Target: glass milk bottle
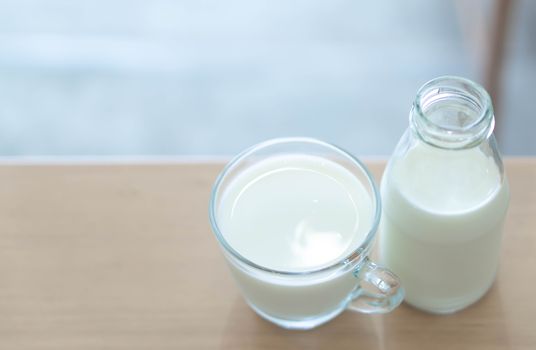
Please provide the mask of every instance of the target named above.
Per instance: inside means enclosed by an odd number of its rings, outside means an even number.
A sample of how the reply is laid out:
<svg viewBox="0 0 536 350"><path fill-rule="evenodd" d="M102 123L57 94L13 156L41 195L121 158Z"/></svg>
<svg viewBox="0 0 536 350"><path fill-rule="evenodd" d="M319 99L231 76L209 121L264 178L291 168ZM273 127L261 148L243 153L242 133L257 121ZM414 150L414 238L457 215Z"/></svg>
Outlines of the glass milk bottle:
<svg viewBox="0 0 536 350"><path fill-rule="evenodd" d="M380 255L383 262L399 276L406 291L406 302L420 309L435 313L450 313L464 308L480 299L492 285L498 268L502 228L509 202L509 189L503 166L493 133L494 118L491 100L486 91L474 82L458 77L447 76L435 79L427 83L419 90L410 113L410 125L394 151L383 177L381 191L384 208L380 236Z"/></svg>

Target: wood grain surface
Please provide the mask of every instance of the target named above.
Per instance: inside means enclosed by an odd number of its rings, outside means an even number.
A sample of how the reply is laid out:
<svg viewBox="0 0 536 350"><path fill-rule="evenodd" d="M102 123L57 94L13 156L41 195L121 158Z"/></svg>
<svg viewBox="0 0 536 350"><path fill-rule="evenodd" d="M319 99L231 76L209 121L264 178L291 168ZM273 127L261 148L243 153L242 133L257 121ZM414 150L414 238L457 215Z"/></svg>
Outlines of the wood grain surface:
<svg viewBox="0 0 536 350"><path fill-rule="evenodd" d="M222 165L213 164L125 165L0 165L0 350L37 349L381 349L536 349L536 159L507 159L506 165L511 187L511 204L506 224L500 271L496 283L482 300L462 312L447 316L429 315L404 305L388 315L365 315L347 311L331 322L312 331L287 331L262 320L246 306L233 282L209 226L207 216L210 187ZM383 167L383 162L367 162L378 179Z"/></svg>

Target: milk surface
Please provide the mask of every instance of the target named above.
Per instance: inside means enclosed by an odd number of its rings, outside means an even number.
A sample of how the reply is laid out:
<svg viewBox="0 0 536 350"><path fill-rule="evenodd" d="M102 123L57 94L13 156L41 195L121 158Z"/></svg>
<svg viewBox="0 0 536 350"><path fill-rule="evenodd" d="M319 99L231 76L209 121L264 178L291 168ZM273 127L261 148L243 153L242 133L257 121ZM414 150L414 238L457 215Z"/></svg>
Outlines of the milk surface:
<svg viewBox="0 0 536 350"><path fill-rule="evenodd" d="M226 240L240 255L254 263L268 269L291 272L302 272L328 266L339 261L358 248L364 240L372 225L373 205L370 195L358 179L342 166L325 158L301 155L286 155L262 160L243 171L225 190L217 212L220 229ZM287 277L275 274L263 273L230 259L231 270L249 303L255 308L272 317L290 320L317 316L331 312L342 311L357 283L351 268L334 273Z"/></svg>
<svg viewBox="0 0 536 350"><path fill-rule="evenodd" d="M406 301L419 308L438 313L448 313L463 308L479 299L490 287L494 279L498 264L502 225L509 202L509 193L506 180L501 178L500 170L492 159L477 148L453 151L440 149L421 143L408 151L404 159L396 161L384 176L382 183L383 214L380 235L380 253L382 262L399 276L406 291Z"/></svg>

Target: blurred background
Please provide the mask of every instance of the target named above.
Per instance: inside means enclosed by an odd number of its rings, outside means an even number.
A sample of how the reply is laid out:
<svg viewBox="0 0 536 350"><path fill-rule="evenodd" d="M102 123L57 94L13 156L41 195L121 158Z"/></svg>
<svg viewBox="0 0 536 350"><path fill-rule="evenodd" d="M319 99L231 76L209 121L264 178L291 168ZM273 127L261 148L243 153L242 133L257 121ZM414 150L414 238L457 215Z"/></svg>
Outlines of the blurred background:
<svg viewBox="0 0 536 350"><path fill-rule="evenodd" d="M407 0L352 1L348 0L182 0L0 0L0 155L231 155L256 142L276 136L313 136L335 143L360 156L388 156L408 124L408 113L417 89L429 79L446 74L465 76L485 85L495 98L498 136L501 149L506 155L536 155L536 115L533 105L536 99L536 0Z"/></svg>

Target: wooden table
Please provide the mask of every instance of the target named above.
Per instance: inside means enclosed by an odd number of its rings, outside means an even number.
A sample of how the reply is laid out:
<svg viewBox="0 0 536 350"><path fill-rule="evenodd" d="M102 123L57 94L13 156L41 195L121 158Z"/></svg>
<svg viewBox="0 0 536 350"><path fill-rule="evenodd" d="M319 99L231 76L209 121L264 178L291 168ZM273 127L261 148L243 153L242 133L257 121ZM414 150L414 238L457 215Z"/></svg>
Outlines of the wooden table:
<svg viewBox="0 0 536 350"><path fill-rule="evenodd" d="M210 187L222 166L217 164L105 165L0 165L0 350L33 349L278 349L536 349L536 159L510 159L506 162L512 193L499 276L491 291L479 302L466 310L450 316L436 316L423 313L404 305L389 315L368 315L346 312L331 322L313 331L287 331L260 319L244 303L232 281L207 220L207 209ZM372 170L378 178L384 163L369 161Z"/></svg>

